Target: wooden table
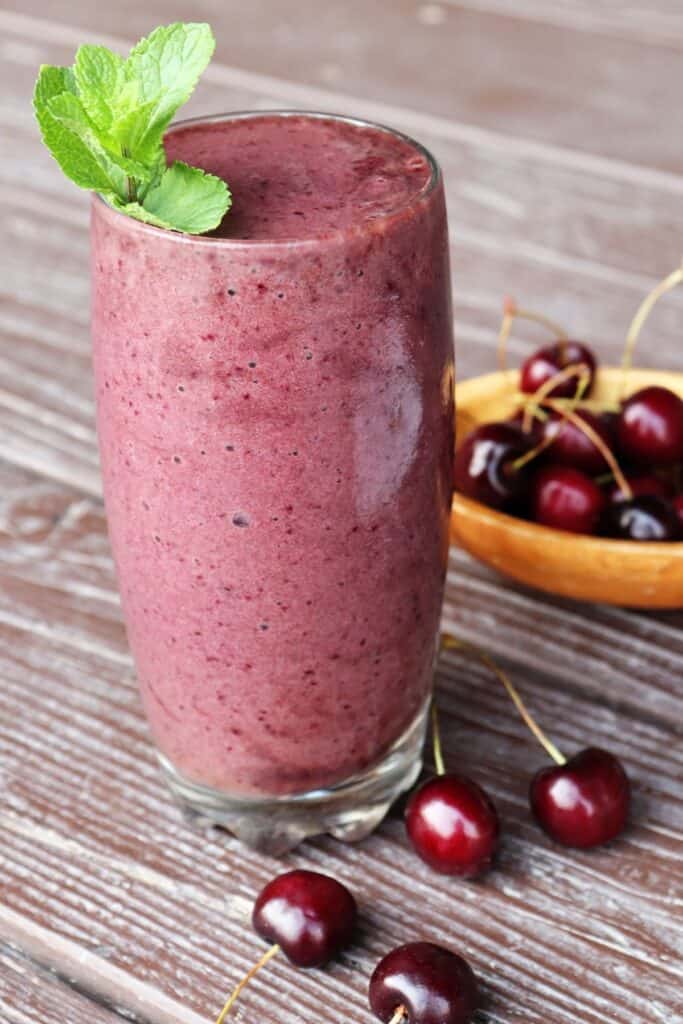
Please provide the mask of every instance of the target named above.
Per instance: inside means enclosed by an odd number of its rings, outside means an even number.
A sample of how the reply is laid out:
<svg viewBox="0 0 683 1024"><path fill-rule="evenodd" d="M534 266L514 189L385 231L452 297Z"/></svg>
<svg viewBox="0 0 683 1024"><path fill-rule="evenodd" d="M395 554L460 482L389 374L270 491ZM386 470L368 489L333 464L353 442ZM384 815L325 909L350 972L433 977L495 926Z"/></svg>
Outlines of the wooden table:
<svg viewBox="0 0 683 1024"><path fill-rule="evenodd" d="M645 291L676 264L683 248L682 108L683 10L679 0L625 5L617 0L443 0L349 0L149 1L20 0L0 13L2 268L0 391L0 1020L5 1024L110 1024L131 1018L143 1024L204 1024L214 1019L224 995L262 950L246 918L253 894L280 866L218 832L195 833L186 826L162 785L140 709L122 623L101 508L89 360L87 198L65 182L38 141L28 102L38 63L70 64L77 44L90 40L125 47L156 24L189 15L212 21L218 40L217 56L191 105L194 112L289 106L339 110L388 122L422 138L444 164L450 209L459 373L465 377L492 367L502 295L509 292L560 320L616 361L629 319ZM325 972L298 972L279 961L245 995L235 1020L288 1024L316 1021L371 1021L366 1001L367 976L378 957L395 943L422 936L462 949L483 980L486 1006L479 1020L504 1024L672 1024L683 1021L683 805L681 725L683 613L639 614L554 600L506 582L453 550L443 624L495 654L514 676L535 712L564 750L596 742L622 757L636 783L632 824L625 836L603 851L572 853L548 842L528 820L527 779L544 758L496 685L482 670L453 656L442 659L438 680L447 761L486 785L500 806L506 832L498 868L481 881L467 884L433 875L409 852L398 814L358 848L323 839L306 844L285 863L325 869L351 883L362 904L362 930L353 948ZM683 292L669 296L645 331L639 361L683 369ZM533 329L517 330L510 353L519 360L541 337Z"/></svg>

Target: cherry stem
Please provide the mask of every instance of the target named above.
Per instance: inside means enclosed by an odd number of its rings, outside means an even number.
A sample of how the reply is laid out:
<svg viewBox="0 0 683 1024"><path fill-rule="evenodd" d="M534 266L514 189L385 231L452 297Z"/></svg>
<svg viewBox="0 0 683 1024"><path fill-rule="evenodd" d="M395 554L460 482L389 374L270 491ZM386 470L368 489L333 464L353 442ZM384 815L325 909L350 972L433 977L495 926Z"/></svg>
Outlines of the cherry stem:
<svg viewBox="0 0 683 1024"><path fill-rule="evenodd" d="M532 420L538 409L556 386L577 377L577 390L570 402L577 402L581 400L590 380L590 372L586 364L573 364L564 368L543 383L534 394L530 396L525 407L522 424L523 430L528 431Z"/></svg>
<svg viewBox="0 0 683 1024"><path fill-rule="evenodd" d="M680 266L654 287L641 303L630 325L627 335L622 363L623 376L622 381L622 394L625 389L627 376L631 368L634 350L641 330L653 307L660 298L683 281L683 266Z"/></svg>
<svg viewBox="0 0 683 1024"><path fill-rule="evenodd" d="M568 334L556 323L545 315L517 307L515 300L506 296L503 307L503 315L498 340L498 359L499 369L503 371L507 368L507 344L511 331L514 319L523 319L537 323L545 327L557 337L562 340L568 340Z"/></svg>
<svg viewBox="0 0 683 1024"><path fill-rule="evenodd" d="M262 967L266 965L272 958L280 952L280 948L279 944L273 944L263 956L247 973L234 989L217 1018L215 1024L223 1024L231 1008L238 998L244 988Z"/></svg>
<svg viewBox="0 0 683 1024"><path fill-rule="evenodd" d="M566 759L552 741L547 737L527 710L519 694L507 675L495 662L491 657L474 645L458 639L451 634L443 633L441 637L441 650L459 650L473 657L495 674L503 685L526 725L548 754L558 765L566 765Z"/></svg>
<svg viewBox="0 0 683 1024"><path fill-rule="evenodd" d="M407 1011L404 1005L402 1004L397 1007L394 1013L389 1022L389 1024L402 1024L402 1022L407 1021L408 1017Z"/></svg>
<svg viewBox="0 0 683 1024"><path fill-rule="evenodd" d="M542 441L523 455L519 457L511 463L509 465L512 470L517 472L534 459L555 442L556 435L554 434L545 437Z"/></svg>
<svg viewBox="0 0 683 1024"><path fill-rule="evenodd" d="M598 450L609 467L619 488L622 492L626 500L632 500L633 492L616 459L609 447L589 423L570 409L557 404L553 399L546 399L545 403L564 418L570 422L586 436Z"/></svg>
<svg viewBox="0 0 683 1024"><path fill-rule="evenodd" d="M446 774L445 762L444 762L441 738L436 701L432 698L431 709L431 720L433 747L433 751L436 773L440 776Z"/></svg>

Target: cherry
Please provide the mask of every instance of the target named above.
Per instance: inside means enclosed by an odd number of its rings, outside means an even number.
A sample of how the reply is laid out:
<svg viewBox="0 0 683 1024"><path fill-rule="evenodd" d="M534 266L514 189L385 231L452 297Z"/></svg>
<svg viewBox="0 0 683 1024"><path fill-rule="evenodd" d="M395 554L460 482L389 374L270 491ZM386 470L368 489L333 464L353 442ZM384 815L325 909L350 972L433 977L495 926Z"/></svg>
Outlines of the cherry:
<svg viewBox="0 0 683 1024"><path fill-rule="evenodd" d="M531 449L532 442L519 428L509 423L497 422L481 425L470 432L457 450L455 458L455 488L466 496L495 508L500 508L522 495L529 474L523 469L516 469L514 463Z"/></svg>
<svg viewBox="0 0 683 1024"><path fill-rule="evenodd" d="M536 475L532 483L531 496L532 515L535 521L549 527L576 533L593 533L597 530L605 503L605 497L598 485L589 477L571 466L550 465L541 469Z"/></svg>
<svg viewBox="0 0 683 1024"><path fill-rule="evenodd" d="M680 533L680 527L678 515L673 505L658 495L644 494L627 501L618 502L609 507L605 519L605 529L608 534L616 538L639 541L671 541L677 539Z"/></svg>
<svg viewBox="0 0 683 1024"><path fill-rule="evenodd" d="M588 382L583 393L588 394L592 386L597 366L596 358L589 348L580 342L569 340L560 340L538 349L522 365L520 381L520 388L523 392L532 394L559 373L571 366L584 366L588 372ZM558 398L563 397L573 397L576 393L580 377L564 379L548 392L548 397Z"/></svg>
<svg viewBox="0 0 683 1024"><path fill-rule="evenodd" d="M628 474L626 478L633 498L645 495L654 495L667 499L670 495L670 487L665 481L651 474L632 475ZM618 503L630 500L629 496L625 494L622 488L616 481L607 489L607 496L610 503Z"/></svg>
<svg viewBox="0 0 683 1024"><path fill-rule="evenodd" d="M682 536L683 534L683 494L678 494L673 500L673 507L679 519L679 530Z"/></svg>
<svg viewBox="0 0 683 1024"><path fill-rule="evenodd" d="M449 634L442 634L441 649L456 649L472 655L495 674L504 687L526 725L556 764L540 770L535 776L530 787L531 810L539 824L552 837L565 844L580 847L591 847L612 839L623 829L628 815L630 786L626 773L618 759L604 750L587 748L568 761L536 723L507 675L487 654Z"/></svg>
<svg viewBox="0 0 683 1024"><path fill-rule="evenodd" d="M252 925L260 936L273 944L235 987L216 1020L216 1024L223 1024L246 985L281 950L293 964L305 968L322 966L350 941L355 926L357 911L355 900L347 888L332 877L310 870L293 870L275 877L263 889L256 899L252 914Z"/></svg>
<svg viewBox="0 0 683 1024"><path fill-rule="evenodd" d="M521 430L534 446L543 440L544 432L544 425L542 421L535 416L531 418L528 424L528 429L524 429L525 422L526 418L524 409L521 409L506 421Z"/></svg>
<svg viewBox="0 0 683 1024"><path fill-rule="evenodd" d="M601 418L593 413L581 410L576 412L576 419L572 422L558 413L553 413L543 424L543 438L553 439L549 451L554 462L572 466L588 474L597 474L606 470L605 458L585 431L575 421L580 420L591 428L609 448L612 440L609 428Z"/></svg>
<svg viewBox="0 0 683 1024"><path fill-rule="evenodd" d="M683 460L683 399L665 387L653 386L639 390L623 403L617 430L619 448L623 454L637 462L655 466L666 465Z"/></svg>
<svg viewBox="0 0 683 1024"><path fill-rule="evenodd" d="M323 874L306 870L293 870L280 875L267 884L255 901L252 917L253 927L262 938L279 945L290 961L301 967L318 967L329 961L351 938L355 925L357 910L355 900L347 888L335 879Z"/></svg>
<svg viewBox="0 0 683 1024"><path fill-rule="evenodd" d="M489 868L498 845L500 827L496 808L484 790L470 779L449 773L439 775L424 784L414 792L408 803L405 814L407 833L414 848L424 862L440 873L472 878Z"/></svg>
<svg viewBox="0 0 683 1024"><path fill-rule="evenodd" d="M394 949L379 962L371 978L369 986L369 1000L371 1009L380 1020L394 1024L468 1024L477 1008L479 1000L476 978L469 965L461 956L430 942L411 942Z"/></svg>
<svg viewBox="0 0 683 1024"><path fill-rule="evenodd" d="M593 847L611 840L623 830L627 820L630 798L630 783L620 761L610 753L597 748L586 748L565 763L541 769L533 779L530 789L530 801L533 814L539 824L550 837L565 845L583 848Z"/></svg>

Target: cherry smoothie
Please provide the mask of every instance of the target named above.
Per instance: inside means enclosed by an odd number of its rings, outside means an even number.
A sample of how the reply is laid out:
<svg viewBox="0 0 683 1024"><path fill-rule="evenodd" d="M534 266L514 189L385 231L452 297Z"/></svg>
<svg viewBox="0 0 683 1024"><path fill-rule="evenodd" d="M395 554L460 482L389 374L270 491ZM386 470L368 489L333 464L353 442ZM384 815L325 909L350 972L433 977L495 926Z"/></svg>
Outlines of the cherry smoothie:
<svg viewBox="0 0 683 1024"><path fill-rule="evenodd" d="M149 227L116 212L97 197L92 208L93 326L99 435L108 520L129 637L150 726L164 762L183 779L239 799L282 797L335 786L376 766L422 712L430 693L448 545L453 433L453 358L446 217L440 173L422 147L383 128L329 116L277 112L188 122L172 129L165 142L169 159L182 159L225 178L233 194L233 207L212 237L190 237Z"/></svg>

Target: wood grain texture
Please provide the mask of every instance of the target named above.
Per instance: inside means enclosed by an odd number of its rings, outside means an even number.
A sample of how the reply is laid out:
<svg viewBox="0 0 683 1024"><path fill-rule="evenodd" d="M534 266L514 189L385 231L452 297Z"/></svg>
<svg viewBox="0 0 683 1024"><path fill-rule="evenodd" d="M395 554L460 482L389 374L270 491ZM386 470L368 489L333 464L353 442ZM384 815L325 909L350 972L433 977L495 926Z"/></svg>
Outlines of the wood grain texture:
<svg viewBox="0 0 683 1024"><path fill-rule="evenodd" d="M0 945L0 1020L7 1024L85 1024L121 1024L121 1017L91 999L9 946Z"/></svg>
<svg viewBox="0 0 683 1024"><path fill-rule="evenodd" d="M23 0L0 11L0 243L5 254L0 299L0 940L0 1014L1 1024L112 1024L123 1017L144 1024L199 1024L212 1021L226 993L263 948L248 925L251 898L279 865L243 848L223 832L189 830L162 785L139 704L122 622L101 506L89 364L87 198L65 183L38 141L28 102L38 63L70 63L79 42L100 41L123 48L158 22L189 15L179 0L93 5L81 0ZM218 55L187 113L286 106L349 111L405 129L431 147L444 167L450 211L459 367L462 377L492 369L502 295L513 292L595 343L606 360L616 361L628 321L644 292L679 260L683 223L679 104L683 14L678 0L626 6L616 0L454 0L381 3L254 0L250 5L197 0L191 16L211 20L219 40ZM543 759L496 684L478 667L449 655L437 674L447 762L486 785L500 807L506 832L498 868L480 883L464 884L433 875L408 852L399 810L359 848L320 839L291 854L284 863L326 870L351 883L361 902L361 931L354 946L325 972L297 972L278 961L248 991L234 1019L299 1024L315 1020L368 1021L366 981L377 958L396 942L426 937L462 949L484 981L485 1007L476 1024L683 1024L683 725L680 712L683 671L683 612L631 613L614 607L580 605L517 587L453 549L443 626L495 654L516 679L532 709L566 753L593 741L622 756L635 783L633 823L624 837L604 850L578 854L552 845L530 822L526 802L527 779ZM667 297L643 335L640 362L681 370L683 291ZM541 336L519 326L510 353L520 359Z"/></svg>
<svg viewBox="0 0 683 1024"><path fill-rule="evenodd" d="M161 1023L170 1004L189 1022L210 1018L224 991L259 950L247 922L249 899L275 868L275 863L243 849L221 833L193 834L170 804L155 765L138 704L117 605L101 510L98 504L9 468L3 472L0 565L2 584L0 666L3 689L0 744L5 792L0 818L3 837L0 929L37 957L43 955L48 935L61 972L73 972L83 949L95 957L88 970L105 996L116 979L132 1010ZM438 679L447 760L485 783L500 806L507 832L500 867L482 884L468 885L436 877L414 861L396 816L358 849L323 840L304 846L287 863L320 867L352 882L364 909L360 942L329 973L296 975L277 964L270 984L253 986L243 1012L291 1024L308 1018L322 1005L341 1008L353 1019L366 1020L364 984L374 960L389 944L419 933L464 948L486 981L490 1021L593 1021L676 1020L683 932L671 909L682 904L683 751L673 732L678 709L662 707L649 723L625 707L616 680L597 697L595 679L558 686L558 671L531 667L525 650L510 646L506 661L541 720L551 723L555 740L570 751L589 738L622 755L636 781L635 824L623 840L595 854L575 854L549 845L528 821L524 786L540 757L496 685L479 669L446 657ZM602 976L585 976L585 992L576 1001L574 961L587 964L598 957ZM460 623L461 591L453 585L446 608L446 624L472 636ZM482 612L468 597L469 614Z"/></svg>

